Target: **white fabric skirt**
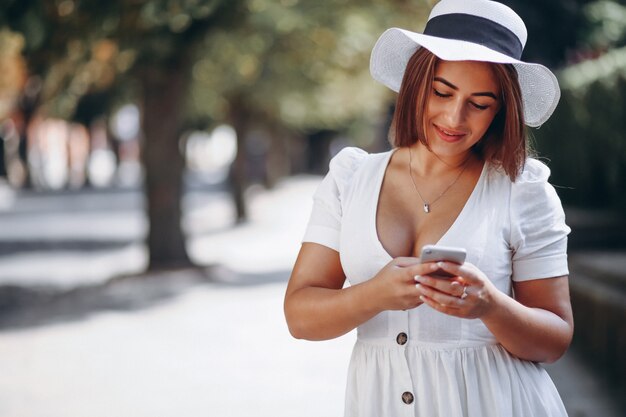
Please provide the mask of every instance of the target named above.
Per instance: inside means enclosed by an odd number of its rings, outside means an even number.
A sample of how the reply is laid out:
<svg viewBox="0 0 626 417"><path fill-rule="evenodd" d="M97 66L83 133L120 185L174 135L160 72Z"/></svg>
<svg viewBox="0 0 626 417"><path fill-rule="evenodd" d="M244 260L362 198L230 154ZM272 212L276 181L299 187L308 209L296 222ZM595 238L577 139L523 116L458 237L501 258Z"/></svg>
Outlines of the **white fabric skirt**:
<svg viewBox="0 0 626 417"><path fill-rule="evenodd" d="M550 377L540 364L519 359L511 355L499 344L460 345L432 344L410 341L403 346L388 341L359 339L355 344L348 373L345 413L345 417L393 417L408 416L431 417L530 417L534 416L555 417L565 417L567 414L559 395Z"/></svg>

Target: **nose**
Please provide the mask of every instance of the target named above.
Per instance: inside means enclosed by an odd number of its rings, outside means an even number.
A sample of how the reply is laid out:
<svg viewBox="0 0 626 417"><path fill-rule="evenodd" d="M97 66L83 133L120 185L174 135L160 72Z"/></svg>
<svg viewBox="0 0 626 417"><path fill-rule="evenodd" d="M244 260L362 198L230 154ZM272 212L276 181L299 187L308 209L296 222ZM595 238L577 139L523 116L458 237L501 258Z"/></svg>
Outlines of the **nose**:
<svg viewBox="0 0 626 417"><path fill-rule="evenodd" d="M463 101L459 99L454 100L450 100L446 109L445 114L448 123L450 128L454 128L462 124L466 116L465 111L465 107Z"/></svg>

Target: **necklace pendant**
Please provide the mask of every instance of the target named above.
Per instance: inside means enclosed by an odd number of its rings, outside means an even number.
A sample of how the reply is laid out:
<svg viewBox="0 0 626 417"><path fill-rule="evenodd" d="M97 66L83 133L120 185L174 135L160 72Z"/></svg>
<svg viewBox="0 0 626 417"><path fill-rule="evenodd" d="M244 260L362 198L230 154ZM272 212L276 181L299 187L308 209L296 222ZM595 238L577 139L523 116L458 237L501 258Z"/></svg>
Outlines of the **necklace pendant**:
<svg viewBox="0 0 626 417"><path fill-rule="evenodd" d="M430 204L428 203L424 203L423 208L424 212L426 213L430 213L431 209L430 208Z"/></svg>

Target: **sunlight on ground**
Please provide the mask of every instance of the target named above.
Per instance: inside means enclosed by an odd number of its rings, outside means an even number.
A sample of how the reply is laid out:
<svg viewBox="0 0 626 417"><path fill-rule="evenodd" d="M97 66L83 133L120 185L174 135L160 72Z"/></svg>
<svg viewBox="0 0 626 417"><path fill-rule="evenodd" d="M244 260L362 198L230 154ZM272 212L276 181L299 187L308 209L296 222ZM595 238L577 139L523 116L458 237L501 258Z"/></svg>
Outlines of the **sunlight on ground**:
<svg viewBox="0 0 626 417"><path fill-rule="evenodd" d="M231 229L226 229L211 234L192 237L188 246L190 255L198 264L208 264L219 263L237 272L254 273L291 269L295 260L312 206L312 196L320 181L319 177L302 176L283 181L273 190L252 195L249 200L250 218L249 222ZM202 213L198 213L194 219L198 222L202 222ZM207 210L203 216L213 216L213 212ZM223 221L232 222L226 215Z"/></svg>
<svg viewBox="0 0 626 417"><path fill-rule="evenodd" d="M212 285L197 287L178 298L154 307L131 312L102 312L81 321L0 333L0 414L7 417L47 416L51 417L98 416L196 416L229 417L258 415L265 416L338 416L342 414L345 379L353 335L326 342L297 341L288 334L282 311L283 283L247 287Z"/></svg>

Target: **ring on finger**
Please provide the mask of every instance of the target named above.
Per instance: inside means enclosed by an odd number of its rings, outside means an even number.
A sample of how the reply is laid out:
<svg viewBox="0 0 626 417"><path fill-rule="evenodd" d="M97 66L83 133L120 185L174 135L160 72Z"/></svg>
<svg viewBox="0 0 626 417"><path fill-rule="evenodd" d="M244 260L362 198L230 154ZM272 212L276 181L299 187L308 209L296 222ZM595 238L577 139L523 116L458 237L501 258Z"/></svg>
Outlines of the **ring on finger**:
<svg viewBox="0 0 626 417"><path fill-rule="evenodd" d="M460 297L461 300L464 300L468 295L467 290L467 286L463 286L463 291Z"/></svg>

